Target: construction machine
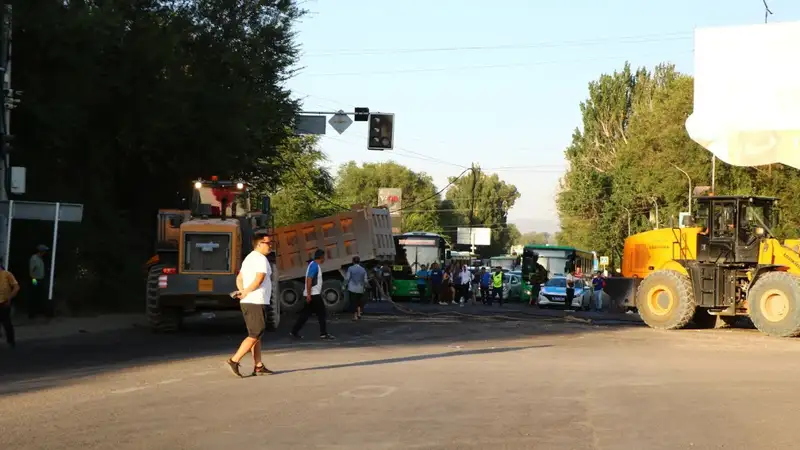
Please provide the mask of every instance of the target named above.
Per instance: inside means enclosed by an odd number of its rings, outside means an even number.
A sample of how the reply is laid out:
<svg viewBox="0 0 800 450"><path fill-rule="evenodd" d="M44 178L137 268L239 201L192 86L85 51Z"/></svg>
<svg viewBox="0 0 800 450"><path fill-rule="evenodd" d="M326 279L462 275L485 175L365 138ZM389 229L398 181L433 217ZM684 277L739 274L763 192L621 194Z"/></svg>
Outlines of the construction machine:
<svg viewBox="0 0 800 450"><path fill-rule="evenodd" d="M152 327L159 331L175 331L182 325L184 316L195 312L239 309L239 300L230 296L237 289L236 278L243 259L252 249L252 237L255 232L263 230L270 234L272 230L268 198L263 198L261 211L250 211L250 197L246 183L239 181L222 181L213 176L210 180L195 180L190 210L163 209L158 211L156 254L148 263L146 290L146 313ZM277 328L280 317L280 301L273 301L268 307L268 328ZM273 254L269 258L272 269L273 292L278 292L278 272Z"/></svg>
<svg viewBox="0 0 800 450"><path fill-rule="evenodd" d="M633 235L626 239L623 254L622 275L632 282L634 295L627 299L627 306L636 308L646 324L658 329L680 329L691 323L704 328L728 326L739 316L748 316L760 331L772 336L793 337L800 335L800 239L788 239L781 242L773 236L771 229L777 225L779 214L776 198L751 196L696 196L696 210L690 227L657 229Z"/></svg>

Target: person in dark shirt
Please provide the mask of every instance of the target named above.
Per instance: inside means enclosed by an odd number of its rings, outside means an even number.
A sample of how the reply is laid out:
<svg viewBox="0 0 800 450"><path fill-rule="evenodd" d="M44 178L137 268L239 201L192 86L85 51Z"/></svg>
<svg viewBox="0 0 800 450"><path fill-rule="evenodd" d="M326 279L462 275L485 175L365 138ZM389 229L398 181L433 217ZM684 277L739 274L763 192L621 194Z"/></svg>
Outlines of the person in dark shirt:
<svg viewBox="0 0 800 450"><path fill-rule="evenodd" d="M430 272L431 292L431 303L441 302L440 294L443 278L443 272L438 263L432 263Z"/></svg>
<svg viewBox="0 0 800 450"><path fill-rule="evenodd" d="M574 285L574 281L570 279L567 282L565 302L565 311L573 311L572 303L574 299L575 293Z"/></svg>
<svg viewBox="0 0 800 450"><path fill-rule="evenodd" d="M486 271L485 267L482 267L480 274L480 285L481 297L482 303L487 304L488 301L489 291L492 281L492 277L491 273Z"/></svg>

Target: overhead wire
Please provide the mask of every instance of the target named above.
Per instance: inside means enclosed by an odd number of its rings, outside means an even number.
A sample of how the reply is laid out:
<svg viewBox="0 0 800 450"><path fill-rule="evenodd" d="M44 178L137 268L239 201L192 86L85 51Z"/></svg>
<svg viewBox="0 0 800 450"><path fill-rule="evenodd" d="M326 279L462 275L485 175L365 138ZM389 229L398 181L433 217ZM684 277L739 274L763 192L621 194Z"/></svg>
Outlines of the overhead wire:
<svg viewBox="0 0 800 450"><path fill-rule="evenodd" d="M353 56L358 56L398 54L434 53L468 51L542 49L543 48L557 48L583 46L605 45L616 42L621 44L662 42L676 40L687 40L692 38L691 32L675 32L675 33L628 36L567 41L547 41L524 44L510 44L463 46L407 48L396 48L346 49L304 53L302 57Z"/></svg>

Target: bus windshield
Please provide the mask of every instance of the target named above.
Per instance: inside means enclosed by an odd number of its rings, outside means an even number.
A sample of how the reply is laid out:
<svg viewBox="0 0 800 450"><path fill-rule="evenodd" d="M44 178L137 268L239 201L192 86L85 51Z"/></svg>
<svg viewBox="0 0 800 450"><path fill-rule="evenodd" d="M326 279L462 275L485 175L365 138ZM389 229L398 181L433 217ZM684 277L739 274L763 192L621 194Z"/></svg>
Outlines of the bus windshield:
<svg viewBox="0 0 800 450"><path fill-rule="evenodd" d="M401 266L408 267L408 270L403 270L403 275L412 276L420 269L422 265L429 267L434 263L443 264L445 255L445 243L443 238L435 237L421 237L395 236L396 252L395 264ZM400 275L395 272L395 276Z"/></svg>

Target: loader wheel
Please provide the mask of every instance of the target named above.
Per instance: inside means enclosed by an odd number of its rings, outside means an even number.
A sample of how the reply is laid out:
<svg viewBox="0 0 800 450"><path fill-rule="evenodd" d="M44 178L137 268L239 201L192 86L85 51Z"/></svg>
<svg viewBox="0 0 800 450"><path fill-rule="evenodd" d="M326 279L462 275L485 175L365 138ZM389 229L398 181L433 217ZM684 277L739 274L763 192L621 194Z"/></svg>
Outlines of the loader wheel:
<svg viewBox="0 0 800 450"><path fill-rule="evenodd" d="M669 270L660 270L652 273L641 282L636 295L636 304L640 315L644 322L652 328L670 330L684 328L692 319L696 310L696 305L690 281L687 277L675 271Z"/></svg>
<svg viewBox="0 0 800 450"><path fill-rule="evenodd" d="M766 334L781 337L793 337L800 336L800 277L784 272L770 272L758 279L748 293L749 315L756 328Z"/></svg>
<svg viewBox="0 0 800 450"><path fill-rule="evenodd" d="M282 303L281 299L274 299L274 297L265 308L266 323L267 331L273 332L277 330L280 324L281 313L282 309ZM272 288L272 292L275 292L278 288L279 284L275 282L273 277ZM274 274L277 269L273 263L271 267Z"/></svg>
<svg viewBox="0 0 800 450"><path fill-rule="evenodd" d="M733 326L737 318L736 316L722 316L709 314L707 310L703 309L697 309L691 321L699 328L704 329L718 329L729 328Z"/></svg>
<svg viewBox="0 0 800 450"><path fill-rule="evenodd" d="M159 277L162 273L162 266L154 266L149 269L146 287L146 314L152 329L159 332L175 332L182 328L183 320L183 311L179 308L163 308L160 304L160 291L158 285Z"/></svg>

